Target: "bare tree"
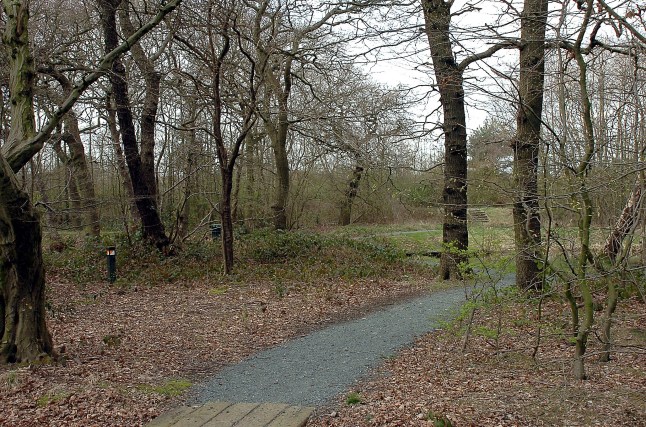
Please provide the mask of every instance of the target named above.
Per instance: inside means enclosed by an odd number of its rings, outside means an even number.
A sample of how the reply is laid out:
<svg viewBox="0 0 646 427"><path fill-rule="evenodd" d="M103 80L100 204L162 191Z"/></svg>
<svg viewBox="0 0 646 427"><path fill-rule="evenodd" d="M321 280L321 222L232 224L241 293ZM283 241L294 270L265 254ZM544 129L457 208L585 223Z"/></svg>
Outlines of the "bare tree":
<svg viewBox="0 0 646 427"><path fill-rule="evenodd" d="M314 57L317 50L330 48L329 39L332 28L352 19L341 17L361 10L365 2L355 2L347 4L321 3L319 10L305 2L294 0L281 4L265 0L254 6L255 18L252 38L259 62L265 62L271 65L265 68L264 75L259 76L265 81L260 113L266 132L271 142L275 160L277 180L275 201L273 206L275 230L283 230L288 228L287 206L290 188L290 168L287 149L291 121L290 116L290 99L293 89L295 73L294 66L299 63L304 64L311 61L308 57Z"/></svg>
<svg viewBox="0 0 646 427"><path fill-rule="evenodd" d="M0 343L0 361L7 362L32 361L44 356L53 354L52 340L45 321L45 278L42 256L40 219L26 193L21 190L15 174L39 151L60 122L77 101L85 89L109 71L113 60L126 51L177 6L181 0L171 1L159 8L155 16L130 37L105 55L94 71L85 75L74 86L68 97L52 115L48 122L38 131L35 126L33 97L36 71L30 48L29 28L29 2L3 1L5 28L3 36L3 45L12 52L10 59L11 128L6 142L0 152L0 282L2 289L0 296L0 329L2 336Z"/></svg>
<svg viewBox="0 0 646 427"><path fill-rule="evenodd" d="M477 61L491 56L501 49L515 46L511 41L504 41L493 45L483 52L467 56L461 62L456 62L453 44L451 40L451 21L453 1L437 0L422 0L425 23L425 31L428 38L436 81L443 112L444 156L444 175L443 198L444 209L443 230L443 248L440 264L440 277L445 280L461 277L460 265L468 260L467 200L467 139L464 84L464 73L468 66Z"/></svg>
<svg viewBox="0 0 646 427"><path fill-rule="evenodd" d="M518 100L516 134L512 146L514 154L514 177L517 194L513 210L516 252L516 285L521 289L540 289L542 285L541 268L539 262L543 259L541 253L541 227L539 209L538 178L538 160L541 141L542 110L544 86L545 54L545 36L548 13L548 0L525 0L521 20L520 72L518 84Z"/></svg>
<svg viewBox="0 0 646 427"><path fill-rule="evenodd" d="M204 107L211 125L201 129L210 136L215 144L215 152L218 162L221 184L219 210L222 229L222 240L225 274L232 274L234 263L232 201L235 168L243 144L253 127L256 120L256 94L263 79L258 80L255 75L263 73L266 62L258 63L252 55L252 48L242 35L248 24L245 8L230 2L221 4L210 0L201 11L207 18L205 22L198 16L194 16L195 21L200 22L201 38L185 37L180 33L176 37L198 64L199 74L183 73L195 83L198 93L202 93L208 104Z"/></svg>
<svg viewBox="0 0 646 427"><path fill-rule="evenodd" d="M170 240L166 234L158 207L156 178L154 171L154 135L161 76L155 71L151 61L139 46L133 46L133 56L144 77L146 85L146 94L141 119L141 138L138 142L128 87L128 79L123 62L117 58L113 63L110 78L116 109L120 132L139 216L141 220L143 236L161 251L167 254L173 252ZM117 16L122 0L97 0L100 11L106 52L113 50L118 44L120 36L117 30ZM121 9L121 23L127 35L131 36L134 31L127 12Z"/></svg>
<svg viewBox="0 0 646 427"><path fill-rule="evenodd" d="M87 215L86 224L89 231L95 236L100 236L100 217L98 203L95 192L93 179L89 169L88 162L82 139L78 118L74 111L70 110L63 119L65 129L61 139L65 142L69 150L69 157L66 156L66 162L72 170L72 178L76 186L79 190L79 196L83 199L79 201L81 211ZM62 98L64 99L68 97L73 89L73 85L69 78L51 64L41 67L39 71L48 74L58 82L62 90Z"/></svg>

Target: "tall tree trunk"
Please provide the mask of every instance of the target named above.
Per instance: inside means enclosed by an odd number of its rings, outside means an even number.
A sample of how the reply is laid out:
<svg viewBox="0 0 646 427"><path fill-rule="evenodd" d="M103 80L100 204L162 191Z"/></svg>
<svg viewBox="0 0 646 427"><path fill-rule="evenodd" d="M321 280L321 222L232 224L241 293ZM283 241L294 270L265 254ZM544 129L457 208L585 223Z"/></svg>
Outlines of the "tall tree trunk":
<svg viewBox="0 0 646 427"><path fill-rule="evenodd" d="M93 178L90 172L84 146L81 137L78 123L78 119L74 111L70 110L63 119L65 127L65 132L63 135L63 140L69 148L69 155L66 162L72 170L73 178L79 191L80 197L81 210L86 216L86 228L93 236L100 236L100 217L98 205L95 193ZM63 94L62 100L66 99L73 90L73 86L70 80L58 70L51 66L46 67L42 70L58 81L61 86Z"/></svg>
<svg viewBox="0 0 646 427"><path fill-rule="evenodd" d="M233 233L233 227L231 203L231 198L233 179L233 170L231 170L224 165L221 169L222 189L220 205L220 212L222 231L222 244L224 260L224 272L226 275L233 273L234 257L234 253L233 246L234 242Z"/></svg>
<svg viewBox="0 0 646 427"><path fill-rule="evenodd" d="M260 78L266 80L263 121L266 132L270 139L274 156L277 180L275 190L275 199L272 208L274 215L274 229L279 230L286 230L289 226L287 210L290 187L289 161L287 150L288 137L290 125L289 120L289 101L291 94L293 82L292 77L292 69L294 58L300 46L300 41L305 33L295 34L292 43L292 55L287 55L279 60L284 60L284 68L276 70L271 67L263 67L265 72ZM268 63L272 47L265 46L264 42L261 38L261 32L262 12L257 12L253 36L256 44L256 51L262 64ZM278 111L273 120L269 112L273 98L278 106ZM261 7L263 12L267 9L269 2L265 1Z"/></svg>
<svg viewBox="0 0 646 427"><path fill-rule="evenodd" d="M9 363L35 360L44 355L53 354L52 340L46 326L45 297L45 276L41 251L42 236L39 216L33 208L27 194L20 190L14 174L6 161L0 156L0 283L3 289L0 298L0 330L2 334L0 345L0 362Z"/></svg>
<svg viewBox="0 0 646 427"><path fill-rule="evenodd" d="M232 195L232 222L237 224L238 220L239 210L238 210L240 198L240 193L242 174L242 168L238 165L235 169L235 184L234 189Z"/></svg>
<svg viewBox="0 0 646 427"><path fill-rule="evenodd" d="M143 76L145 84L145 93L140 123L140 147L141 167L143 172L143 176L148 180L147 184L152 194L158 197L158 193L155 169L155 131L156 119L160 94L161 74L155 70L153 61L148 58L141 46L139 44L132 46L131 53L137 65ZM126 37L130 37L136 31L130 19L129 10L129 4L125 3L119 10L119 21L124 31Z"/></svg>
<svg viewBox="0 0 646 427"><path fill-rule="evenodd" d="M196 172L195 165L195 160L197 149L198 149L197 145L196 130L194 129L189 130L186 158L184 170L184 187L182 204L180 207L178 218L178 237L182 240L186 238L189 234L190 216L192 203L191 202L193 193L195 186L196 177L194 176Z"/></svg>
<svg viewBox="0 0 646 427"><path fill-rule="evenodd" d="M106 102L105 106L107 114L106 119L110 133L118 170L119 174L121 178L122 186L126 194L127 202L130 207L130 213L134 221L141 222L139 216L134 194L133 188L125 158L121 145L121 139L117 125L116 114L116 107L114 103L112 95L108 94L106 98Z"/></svg>
<svg viewBox="0 0 646 427"><path fill-rule="evenodd" d="M260 205L259 192L256 186L256 169L261 167L258 163L262 161L258 153L258 145L262 137L251 132L247 136L247 140L244 147L244 153L246 177L245 181L246 187L246 197L247 201L244 211L246 229L253 230L257 227L257 218L258 206Z"/></svg>
<svg viewBox="0 0 646 427"><path fill-rule="evenodd" d="M256 92L258 88L254 85L255 79L255 63L251 64L249 79L251 85L248 89L249 103L247 107L243 106L242 119L238 135L229 145L230 149L228 149L223 134L223 126L224 108L221 84L223 73L223 66L231 46L230 33L238 30L234 16L233 8L225 10L224 25L219 30L218 36L222 39L215 41L216 34L210 26L209 31L209 43L213 60L211 65L212 81L213 116L212 120L213 132L222 183L220 202L220 211L222 231L222 240L224 259L224 273L229 274L233 273L234 255L233 242L234 244L231 198L236 161L240 154L242 145L255 123ZM214 46L221 46L221 50L217 53ZM209 18L211 18L213 9L209 9Z"/></svg>
<svg viewBox="0 0 646 427"><path fill-rule="evenodd" d="M34 181L38 192L40 196L38 202L36 202L35 207L41 205L45 210L45 219L44 224L45 228L49 227L53 229L53 234L57 239L58 235L58 230L54 227L58 222L55 212L50 205L49 197L42 172L42 166L39 160L38 162L32 160L31 168L35 168L38 164L38 169L34 176Z"/></svg>
<svg viewBox="0 0 646 427"><path fill-rule="evenodd" d="M349 225L351 222L353 204L358 192L359 185L364 169L359 163L357 163L350 178L347 191L341 205L339 220L339 225L344 226Z"/></svg>
<svg viewBox="0 0 646 427"><path fill-rule="evenodd" d="M450 38L451 2L440 0L423 0L424 15L433 64L443 110L443 123L445 155L443 200L444 208L443 233L443 249L440 262L440 277L445 280L461 277L460 264L469 260L465 252L468 248L467 209L467 141L465 108L464 103L463 74L464 68L456 63Z"/></svg>
<svg viewBox="0 0 646 427"><path fill-rule="evenodd" d="M517 113L517 131L512 146L514 154L514 177L517 194L513 210L516 252L516 284L518 288L539 290L542 286L540 262L541 258L541 226L539 208L538 179L538 159L540 144L540 132L542 115L544 79L545 37L548 4L547 0L525 0L521 21L521 32L519 98Z"/></svg>
<svg viewBox="0 0 646 427"><path fill-rule="evenodd" d="M145 166L138 148L133 117L130 105L125 67L120 59L114 59L110 79L116 105L116 109L125 156L132 184L137 208L142 224L142 235L163 253L167 254L172 252L171 243L165 232L158 208L156 193L154 191L156 187L154 172L151 176L149 167ZM98 0L105 39L105 52L111 52L117 45L119 41L116 24L116 12L121 0ZM142 126L146 123L142 122Z"/></svg>
<svg viewBox="0 0 646 427"><path fill-rule="evenodd" d="M582 308L583 317L575 338L576 339L574 365L574 372L575 378L582 380L587 378L585 371L585 356L588 340L594 321L594 306L593 291L586 273L589 261L594 261L590 248L590 234L593 215L593 205L588 186L587 177L591 167L591 163L597 151L592 114L592 103L589 95L587 83L587 66L582 51L581 46L593 9L593 0L586 0L585 13L577 39L570 51L576 60L579 70L579 85L581 100L581 111L585 141L581 154L579 164L575 169L574 180L577 190L576 206L579 214L578 226L580 250L576 267L577 283L583 304Z"/></svg>
<svg viewBox="0 0 646 427"><path fill-rule="evenodd" d="M83 223L81 217L82 208L81 199L76 180L75 180L73 167L70 164L70 158L61 145L61 140L57 140L53 145L53 148L58 158L64 167L65 177L65 187L67 198L67 206L64 217L65 222L71 225L74 229L80 229ZM72 138L69 134L64 134L60 139L65 140Z"/></svg>
<svg viewBox="0 0 646 427"><path fill-rule="evenodd" d="M275 202L272 208L274 212L274 228L277 230L285 230L288 228L287 209L287 205L290 187L289 164L287 153L286 141L287 137L287 127L285 126L283 132L279 132L275 137L271 138L277 176L277 183L275 191Z"/></svg>
<svg viewBox="0 0 646 427"><path fill-rule="evenodd" d="M74 180L78 188L81 199L80 203L82 212L86 215L86 229L94 236L98 237L100 234L100 218L98 206L94 188L94 183L88 165L83 144L81 140L76 117L70 112L66 120L66 129L68 133L64 140L70 150L69 163L72 170Z"/></svg>
<svg viewBox="0 0 646 427"><path fill-rule="evenodd" d="M0 301L0 362L15 362L35 360L44 354L53 354L52 337L47 330L45 312L45 277L42 257L40 220L27 194L20 190L14 171L0 151L0 284L1 288ZM29 37L28 33L29 13L28 3L3 0L5 19L3 44L10 49L9 62L10 74L9 83L11 110L11 128L5 148L14 148L35 134L35 123L33 109L33 92L35 69L29 46Z"/></svg>
<svg viewBox="0 0 646 427"><path fill-rule="evenodd" d="M268 75L271 89L266 94L267 97L276 96L279 109L275 123L267 116L264 121L266 131L270 139L274 156L277 179L277 184L275 188L275 202L272 208L274 212L274 228L277 230L287 230L289 225L288 220L287 210L290 187L290 183L289 162L287 150L287 144L289 128L289 114L288 110L292 84L291 70L292 60L288 59L285 66L285 70L283 74L283 86L282 88L277 77L272 74ZM266 103L271 103L266 99Z"/></svg>

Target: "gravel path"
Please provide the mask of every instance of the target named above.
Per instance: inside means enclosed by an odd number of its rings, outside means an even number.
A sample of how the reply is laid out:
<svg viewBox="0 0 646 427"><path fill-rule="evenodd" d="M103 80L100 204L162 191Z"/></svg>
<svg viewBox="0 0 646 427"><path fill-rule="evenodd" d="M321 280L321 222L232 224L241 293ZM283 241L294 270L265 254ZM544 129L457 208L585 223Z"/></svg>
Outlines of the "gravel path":
<svg viewBox="0 0 646 427"><path fill-rule="evenodd" d="M349 389L352 384L402 347L412 344L415 338L438 327L442 320L448 319L465 300L467 291L463 288L435 292L430 295L388 307L356 320L334 325L259 353L237 364L223 369L212 379L197 388L196 403L218 400L237 402L277 402L295 405L320 406ZM513 278L505 277L502 284L510 283Z"/></svg>

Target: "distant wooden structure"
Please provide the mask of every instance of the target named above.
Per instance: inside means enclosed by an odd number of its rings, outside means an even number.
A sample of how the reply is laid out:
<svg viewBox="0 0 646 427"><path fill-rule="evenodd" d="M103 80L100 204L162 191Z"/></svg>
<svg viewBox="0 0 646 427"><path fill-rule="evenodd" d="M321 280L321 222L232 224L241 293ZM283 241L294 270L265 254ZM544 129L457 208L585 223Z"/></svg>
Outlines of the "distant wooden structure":
<svg viewBox="0 0 646 427"><path fill-rule="evenodd" d="M468 221L473 222L488 223L490 220L488 216L484 210L476 208L469 208L468 211Z"/></svg>

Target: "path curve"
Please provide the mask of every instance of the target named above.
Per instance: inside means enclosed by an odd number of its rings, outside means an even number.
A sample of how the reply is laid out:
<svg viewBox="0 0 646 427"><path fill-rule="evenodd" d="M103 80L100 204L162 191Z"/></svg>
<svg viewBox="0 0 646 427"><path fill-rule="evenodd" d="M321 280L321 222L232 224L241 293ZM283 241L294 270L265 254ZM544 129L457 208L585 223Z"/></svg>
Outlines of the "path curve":
<svg viewBox="0 0 646 427"><path fill-rule="evenodd" d="M416 337L438 328L443 320L448 320L455 311L466 299L468 291L464 288L453 288L387 307L358 319L333 325L254 355L237 364L229 366L219 371L215 377L203 384L196 386L196 396L192 402L198 404L211 401L254 402L278 402L292 405L323 406L336 396L347 391L354 383L380 364L384 359L393 355L400 349L413 343ZM513 281L513 277L507 276L501 281L500 285L507 285Z"/></svg>

